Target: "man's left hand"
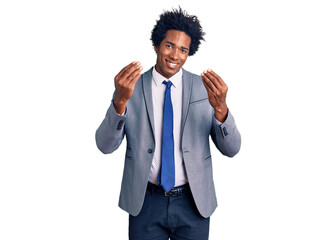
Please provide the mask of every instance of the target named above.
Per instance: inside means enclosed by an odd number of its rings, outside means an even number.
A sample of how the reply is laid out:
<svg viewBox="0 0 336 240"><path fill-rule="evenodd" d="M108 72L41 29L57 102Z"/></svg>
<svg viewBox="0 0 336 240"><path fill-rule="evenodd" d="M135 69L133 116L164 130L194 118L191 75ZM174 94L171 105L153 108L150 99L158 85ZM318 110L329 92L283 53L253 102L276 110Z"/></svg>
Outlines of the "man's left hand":
<svg viewBox="0 0 336 240"><path fill-rule="evenodd" d="M224 122L227 116L228 112L228 108L226 102L226 97L228 89L228 88L224 81L213 71L209 69L207 70L206 70L201 74L203 82L208 94L208 98L210 105L214 108L215 114L216 119L221 122Z"/></svg>

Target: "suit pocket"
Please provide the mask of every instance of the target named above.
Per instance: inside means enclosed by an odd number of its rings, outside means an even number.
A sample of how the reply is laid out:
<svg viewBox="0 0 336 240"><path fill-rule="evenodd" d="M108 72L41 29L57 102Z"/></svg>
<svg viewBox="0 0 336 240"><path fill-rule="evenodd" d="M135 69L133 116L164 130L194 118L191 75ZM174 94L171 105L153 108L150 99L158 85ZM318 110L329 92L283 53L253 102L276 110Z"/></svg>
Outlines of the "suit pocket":
<svg viewBox="0 0 336 240"><path fill-rule="evenodd" d="M208 101L208 98L204 98L204 99L195 100L190 102L189 105L200 103L205 102L203 101Z"/></svg>
<svg viewBox="0 0 336 240"><path fill-rule="evenodd" d="M209 170L207 169L211 169L212 165L212 162L211 155L207 156L206 158L204 158L203 162L204 170L207 171Z"/></svg>

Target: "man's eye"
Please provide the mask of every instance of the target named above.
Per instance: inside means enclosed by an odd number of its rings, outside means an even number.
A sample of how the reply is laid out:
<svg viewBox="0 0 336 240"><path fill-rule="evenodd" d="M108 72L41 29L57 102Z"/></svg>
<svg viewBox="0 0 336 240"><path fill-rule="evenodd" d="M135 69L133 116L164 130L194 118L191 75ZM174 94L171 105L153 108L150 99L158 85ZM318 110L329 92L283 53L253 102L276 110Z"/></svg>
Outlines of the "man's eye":
<svg viewBox="0 0 336 240"><path fill-rule="evenodd" d="M169 44L166 45L167 48L171 48L172 46Z"/></svg>
<svg viewBox="0 0 336 240"><path fill-rule="evenodd" d="M183 53L187 53L187 50L183 49L180 51Z"/></svg>

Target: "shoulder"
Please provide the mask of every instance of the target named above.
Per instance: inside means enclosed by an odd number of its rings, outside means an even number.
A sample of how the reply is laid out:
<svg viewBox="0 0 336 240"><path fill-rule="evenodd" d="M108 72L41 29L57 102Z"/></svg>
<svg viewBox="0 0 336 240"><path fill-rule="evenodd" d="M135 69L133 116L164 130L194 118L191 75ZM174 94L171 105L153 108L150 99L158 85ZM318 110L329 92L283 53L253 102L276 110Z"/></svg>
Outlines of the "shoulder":
<svg viewBox="0 0 336 240"><path fill-rule="evenodd" d="M202 80L201 76L188 71L183 68L182 69L183 73L183 77L188 78L192 78L194 81L194 79L198 81L202 81Z"/></svg>
<svg viewBox="0 0 336 240"><path fill-rule="evenodd" d="M191 81L193 85L193 87L200 88L204 88L205 91L205 88L203 84L202 78L201 76L188 71L184 69L183 70L183 78L187 81Z"/></svg>
<svg viewBox="0 0 336 240"><path fill-rule="evenodd" d="M191 82L192 100L193 98L198 99L204 99L208 97L206 89L204 86L201 76L190 72L184 69L183 70L183 81L188 81L190 84Z"/></svg>
<svg viewBox="0 0 336 240"><path fill-rule="evenodd" d="M153 67L151 68L145 72L141 74L141 75L137 81L135 85L135 86L134 90L141 91L142 91L142 87L147 84L151 85L152 79L152 73Z"/></svg>

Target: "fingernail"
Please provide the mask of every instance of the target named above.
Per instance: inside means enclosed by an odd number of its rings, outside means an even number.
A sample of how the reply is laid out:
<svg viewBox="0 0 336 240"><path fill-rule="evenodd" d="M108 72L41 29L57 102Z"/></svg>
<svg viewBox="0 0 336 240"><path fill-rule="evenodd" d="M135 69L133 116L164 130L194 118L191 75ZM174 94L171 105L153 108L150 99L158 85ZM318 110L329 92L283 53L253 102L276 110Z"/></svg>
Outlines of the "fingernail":
<svg viewBox="0 0 336 240"><path fill-rule="evenodd" d="M208 69L209 72L211 72L211 69Z"/></svg>

